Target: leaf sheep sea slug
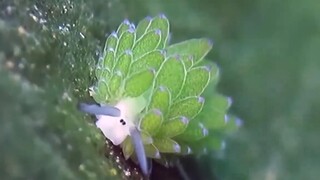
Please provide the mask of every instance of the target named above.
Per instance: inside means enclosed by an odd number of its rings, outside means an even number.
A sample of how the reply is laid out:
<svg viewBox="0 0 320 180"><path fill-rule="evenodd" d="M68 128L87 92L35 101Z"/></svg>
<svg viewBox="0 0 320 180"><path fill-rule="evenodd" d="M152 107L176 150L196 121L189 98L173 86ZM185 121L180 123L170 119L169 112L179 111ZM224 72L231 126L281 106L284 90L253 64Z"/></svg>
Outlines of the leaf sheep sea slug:
<svg viewBox="0 0 320 180"><path fill-rule="evenodd" d="M148 157L166 165L172 155L186 155L208 149L220 148L223 141L221 134L236 127L236 118L227 115L226 113L231 103L230 99L216 93L215 86L218 80L219 72L217 66L204 59L213 46L209 39L193 39L170 45L168 41L169 33L169 21L163 14L152 18L148 17L139 22L137 27L126 19L116 31L110 34L106 41L103 53L96 65L95 74L97 81L89 91L98 105L81 104L80 110L96 115L96 125L113 144L121 147L125 158L133 158L140 166L143 173L148 175Z"/></svg>

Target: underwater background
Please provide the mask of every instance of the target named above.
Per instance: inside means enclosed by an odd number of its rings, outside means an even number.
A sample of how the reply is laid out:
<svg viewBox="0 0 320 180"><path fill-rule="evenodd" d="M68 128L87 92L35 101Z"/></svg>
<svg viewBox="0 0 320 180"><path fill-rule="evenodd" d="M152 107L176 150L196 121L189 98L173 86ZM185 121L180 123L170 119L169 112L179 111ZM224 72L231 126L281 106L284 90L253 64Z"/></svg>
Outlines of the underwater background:
<svg viewBox="0 0 320 180"><path fill-rule="evenodd" d="M221 151L211 152L206 155L182 159L182 164L190 179L263 179L267 180L286 179L320 179L320 145L318 137L320 137L320 95L320 18L319 14L320 4L315 0L296 1L256 0L187 0L163 1L147 0L90 0L55 0L51 1L37 0L0 0L0 179L122 179L134 171L131 164L126 162L117 155L118 150L109 144L105 145L102 137L98 135L95 127L87 124L91 118L78 111L77 103L83 101L92 101L88 93L88 88L93 82L93 68L107 36L126 18L135 23L149 15L153 16L163 12L170 21L173 43L192 38L208 37L214 41L214 48L207 57L219 65L221 73L217 91L232 98L233 102L230 112L243 120L242 128L227 138L225 148ZM180 179L179 171L174 168L168 170L162 167L155 166L152 179ZM118 166L131 171L120 172ZM131 178L140 179L139 175Z"/></svg>

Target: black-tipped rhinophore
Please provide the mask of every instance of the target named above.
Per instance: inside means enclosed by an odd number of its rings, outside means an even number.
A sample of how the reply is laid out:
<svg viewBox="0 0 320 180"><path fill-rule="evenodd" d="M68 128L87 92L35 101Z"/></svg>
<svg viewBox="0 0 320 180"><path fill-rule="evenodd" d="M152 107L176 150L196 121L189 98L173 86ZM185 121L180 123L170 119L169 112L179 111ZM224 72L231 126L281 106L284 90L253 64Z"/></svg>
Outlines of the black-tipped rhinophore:
<svg viewBox="0 0 320 180"><path fill-rule="evenodd" d="M79 103L79 109L84 112L95 115L106 115L108 116L119 117L121 113L119 109L115 107L108 105L98 106L100 105L94 104Z"/></svg>
<svg viewBox="0 0 320 180"><path fill-rule="evenodd" d="M134 128L130 128L130 132L132 140L135 150L136 154L141 170L142 171L144 175L149 176L150 172L150 169L148 169L148 164L146 156L145 151L141 137L140 133L137 129L136 127L132 127Z"/></svg>

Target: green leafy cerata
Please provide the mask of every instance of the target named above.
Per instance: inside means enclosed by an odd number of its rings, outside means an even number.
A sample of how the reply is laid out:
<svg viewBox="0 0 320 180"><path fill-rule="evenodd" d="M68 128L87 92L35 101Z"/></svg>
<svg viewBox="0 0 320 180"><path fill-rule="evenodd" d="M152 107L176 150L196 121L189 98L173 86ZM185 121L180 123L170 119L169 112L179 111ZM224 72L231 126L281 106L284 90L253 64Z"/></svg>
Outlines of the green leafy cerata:
<svg viewBox="0 0 320 180"><path fill-rule="evenodd" d="M104 115L97 115L97 125L108 139L116 145L120 145L126 158L135 157L134 141L130 137L133 133L130 128L136 128L141 136L146 157L156 159L160 162L164 162L165 157L169 154L183 155L198 152L204 149L220 149L224 143L222 133L229 132L236 127L237 119L226 114L230 104L230 100L214 91L219 74L218 66L204 59L212 47L211 41L205 38L188 40L175 44L169 45L168 41L169 31L169 21L163 14L152 18L148 17L139 22L137 27L126 19L116 31L110 34L106 41L103 53L97 64L95 72L97 81L91 91L92 96L100 106L111 105L119 109L121 114L118 118Z"/></svg>

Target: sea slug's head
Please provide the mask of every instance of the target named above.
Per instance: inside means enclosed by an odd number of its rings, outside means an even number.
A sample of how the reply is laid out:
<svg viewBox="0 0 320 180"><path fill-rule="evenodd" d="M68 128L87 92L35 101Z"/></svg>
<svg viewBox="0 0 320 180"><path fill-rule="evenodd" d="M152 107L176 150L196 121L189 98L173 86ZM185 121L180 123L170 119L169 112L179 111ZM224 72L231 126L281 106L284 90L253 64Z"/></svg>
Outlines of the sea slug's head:
<svg viewBox="0 0 320 180"><path fill-rule="evenodd" d="M103 133L105 137L111 141L115 145L120 145L130 133L130 128L135 128L140 112L142 111L144 107L144 102L140 99L142 98L125 98L117 103L114 107L120 110L120 116L117 117L105 115L96 115L97 118L96 125Z"/></svg>

